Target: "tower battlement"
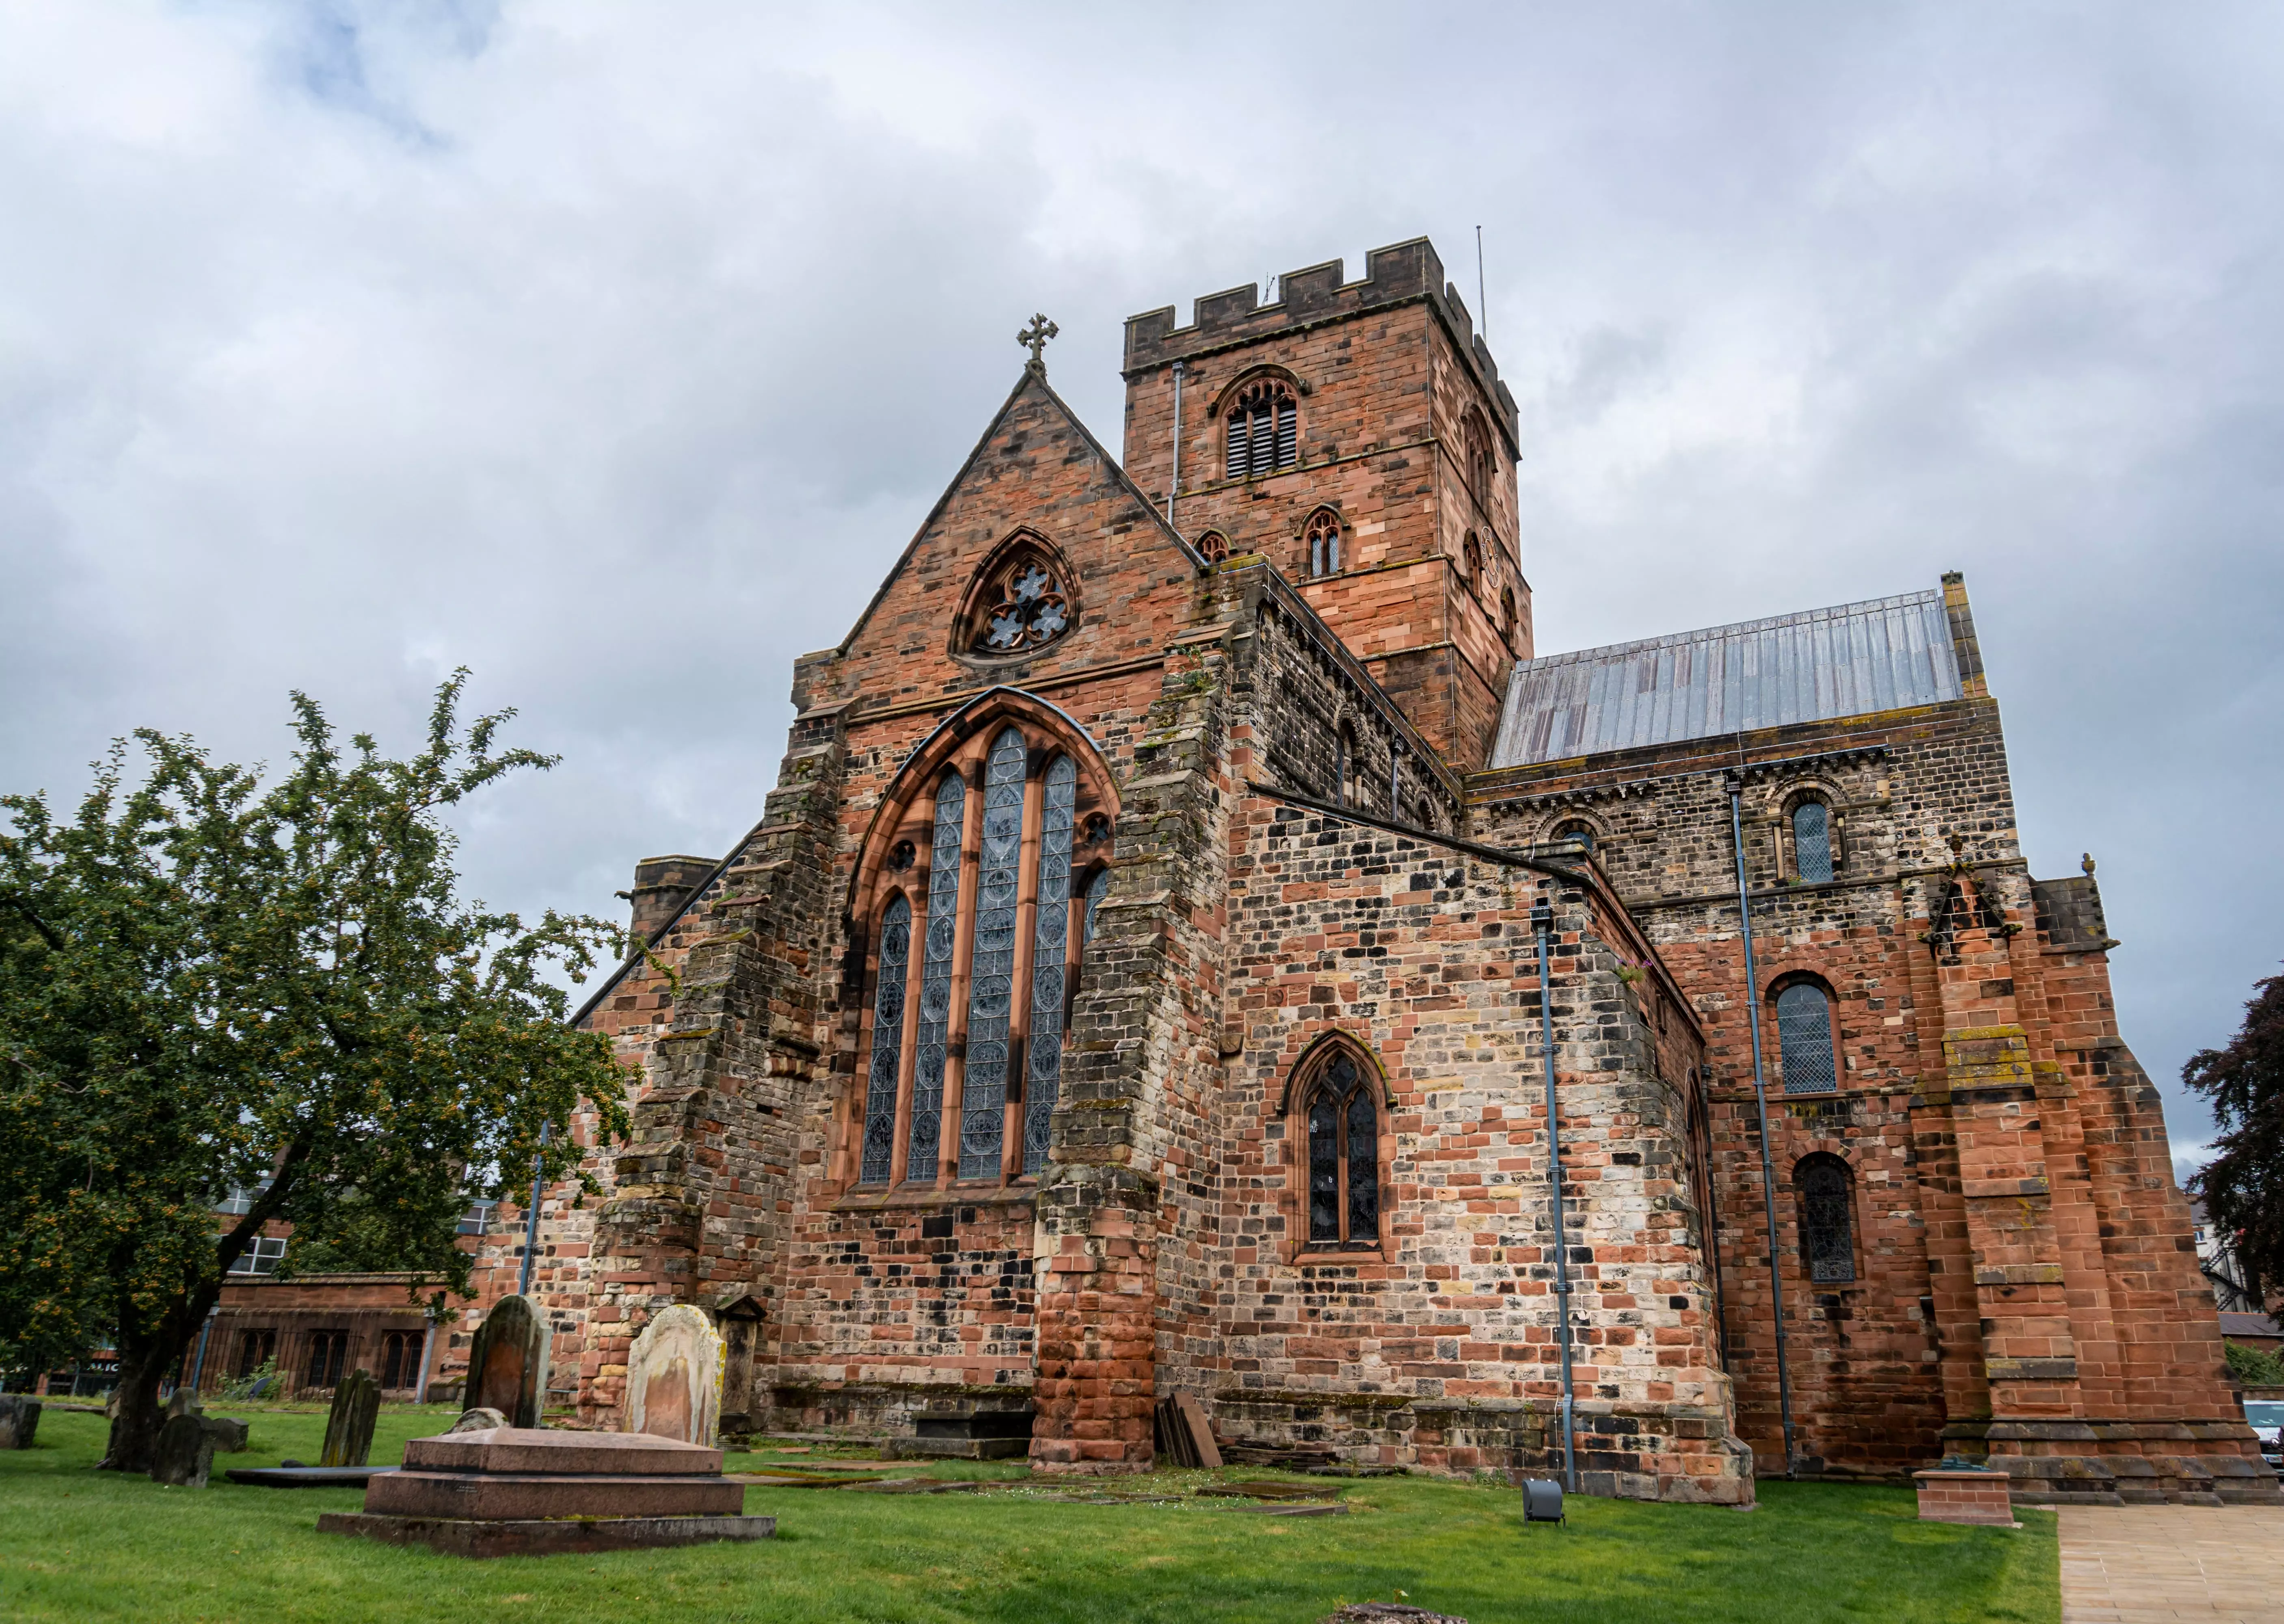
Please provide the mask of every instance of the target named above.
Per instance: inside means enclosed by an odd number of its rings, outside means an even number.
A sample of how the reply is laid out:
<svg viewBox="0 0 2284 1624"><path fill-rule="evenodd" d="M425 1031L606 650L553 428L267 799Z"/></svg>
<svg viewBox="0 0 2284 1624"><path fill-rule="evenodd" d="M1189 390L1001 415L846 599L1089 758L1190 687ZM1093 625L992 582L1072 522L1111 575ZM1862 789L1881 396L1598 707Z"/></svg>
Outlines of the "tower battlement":
<svg viewBox="0 0 2284 1624"><path fill-rule="evenodd" d="M1344 261L1337 259L1285 273L1277 279L1279 300L1263 305L1253 283L1196 298L1191 324L1177 326L1175 305L1134 315L1126 323L1124 375L1130 383L1152 370L1322 324L1413 302L1427 302L1449 329L1455 345L1471 363L1487 396L1497 402L1498 415L1512 446L1520 438L1516 404L1457 289L1444 279L1443 267L1429 239L1423 237L1370 251L1366 276L1357 282L1344 282Z"/></svg>

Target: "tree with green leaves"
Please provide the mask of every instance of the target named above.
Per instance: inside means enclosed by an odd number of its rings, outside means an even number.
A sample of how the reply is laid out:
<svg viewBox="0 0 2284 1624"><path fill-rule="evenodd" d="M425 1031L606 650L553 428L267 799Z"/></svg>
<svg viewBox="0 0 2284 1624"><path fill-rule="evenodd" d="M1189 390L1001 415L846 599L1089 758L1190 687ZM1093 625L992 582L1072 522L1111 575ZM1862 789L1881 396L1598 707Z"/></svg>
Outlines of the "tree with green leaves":
<svg viewBox="0 0 2284 1624"><path fill-rule="evenodd" d="M2219 1133L2209 1159L2190 1183L2204 1203L2209 1221L2229 1237L2249 1295L2255 1304L2265 1303L2284 1280L2284 974L2258 981L2241 1028L2226 1049L2201 1050L2184 1066L2183 1082L2210 1098Z"/></svg>
<svg viewBox="0 0 2284 1624"><path fill-rule="evenodd" d="M388 760L362 734L344 751L317 704L295 693L292 769L265 788L260 771L215 763L190 739L137 731L143 769L130 784L129 743L116 741L69 822L37 794L0 797L0 1369L38 1368L109 1343L120 1357L119 1400L105 1466L145 1470L160 1421L160 1386L178 1368L232 1264L273 1220L293 1226L286 1256L383 1256L416 1270L415 1291L467 1291L470 1261L451 1238L469 1197L531 1178L581 1176L569 1120L583 1106L606 1138L626 1133L626 1076L604 1035L569 1027L558 970L576 980L621 944L615 926L550 910L536 924L459 899L448 810L513 770L551 767L554 758L494 746L506 711L460 726L464 670L438 690L424 748L407 761ZM218 1220L216 1204L233 1188L253 1193L244 1214Z"/></svg>

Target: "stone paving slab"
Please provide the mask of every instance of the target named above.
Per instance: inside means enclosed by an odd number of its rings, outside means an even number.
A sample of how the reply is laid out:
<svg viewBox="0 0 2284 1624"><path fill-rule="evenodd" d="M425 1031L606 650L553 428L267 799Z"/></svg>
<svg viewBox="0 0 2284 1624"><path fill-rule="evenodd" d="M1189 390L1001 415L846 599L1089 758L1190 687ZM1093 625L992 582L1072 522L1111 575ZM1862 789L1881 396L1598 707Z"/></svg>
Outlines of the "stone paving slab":
<svg viewBox="0 0 2284 1624"><path fill-rule="evenodd" d="M2284 1624L2284 1508L2166 1506L2062 1507L2059 1510L2063 1624Z"/></svg>

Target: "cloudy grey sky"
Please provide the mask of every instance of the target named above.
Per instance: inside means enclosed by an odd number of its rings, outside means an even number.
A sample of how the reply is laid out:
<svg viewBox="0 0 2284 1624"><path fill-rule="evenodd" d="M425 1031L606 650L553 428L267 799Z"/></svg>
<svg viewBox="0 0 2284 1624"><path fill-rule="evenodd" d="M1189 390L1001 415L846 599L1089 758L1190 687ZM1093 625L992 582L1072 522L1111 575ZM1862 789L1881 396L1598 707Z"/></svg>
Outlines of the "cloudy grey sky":
<svg viewBox="0 0 2284 1624"><path fill-rule="evenodd" d="M838 640L1016 375L1015 326L1037 308L1060 322L1052 376L1106 442L1118 442L1122 318L1243 281L1428 233L1473 301L1474 227L1489 246L1487 331L1523 411L1523 545L1543 652L1920 587L1963 568L2008 727L2029 857L2043 877L2100 858L2126 1035L2165 1086L2178 1147L2210 1131L2172 1081L2186 1054L2233 1033L2251 982L2284 959L2284 860L2277 855L2284 495L2284 12L2250 5L959 6L5 4L0 24L0 785L73 794L103 740L137 724L191 731L231 756L279 759L289 687L409 747L434 682L458 663L563 767L493 798L467 824L466 867L489 900L609 913L638 855L719 851L754 820L784 744L790 657Z"/></svg>

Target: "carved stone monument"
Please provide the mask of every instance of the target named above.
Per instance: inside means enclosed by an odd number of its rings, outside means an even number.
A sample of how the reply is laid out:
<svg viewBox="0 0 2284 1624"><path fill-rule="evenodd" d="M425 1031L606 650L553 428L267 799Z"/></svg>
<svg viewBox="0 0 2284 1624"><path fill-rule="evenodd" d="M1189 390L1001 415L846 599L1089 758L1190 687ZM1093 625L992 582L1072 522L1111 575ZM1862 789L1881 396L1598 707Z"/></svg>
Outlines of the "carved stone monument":
<svg viewBox="0 0 2284 1624"><path fill-rule="evenodd" d="M701 1309L678 1303L653 1316L636 1339L629 1355L624 1428L629 1433L645 1433L709 1448L715 1443L721 1401L724 1342Z"/></svg>
<svg viewBox="0 0 2284 1624"><path fill-rule="evenodd" d="M319 1464L325 1467L358 1467L367 1464L372 1446L380 1394L379 1385L369 1370L360 1368L337 1384L330 1411Z"/></svg>
<svg viewBox="0 0 2284 1624"><path fill-rule="evenodd" d="M545 1398L551 1332L544 1317L529 1300L518 1294L501 1298L487 1316L473 1339L463 1409L490 1409L501 1412L515 1428L540 1427Z"/></svg>
<svg viewBox="0 0 2284 1624"><path fill-rule="evenodd" d="M149 1476L153 1481L166 1486L203 1488L207 1485L214 1451L214 1440L196 1413L176 1415L166 1420L156 1439Z"/></svg>

